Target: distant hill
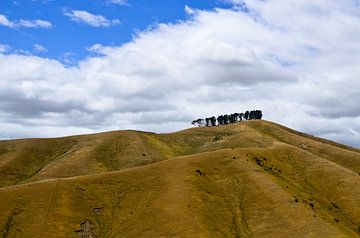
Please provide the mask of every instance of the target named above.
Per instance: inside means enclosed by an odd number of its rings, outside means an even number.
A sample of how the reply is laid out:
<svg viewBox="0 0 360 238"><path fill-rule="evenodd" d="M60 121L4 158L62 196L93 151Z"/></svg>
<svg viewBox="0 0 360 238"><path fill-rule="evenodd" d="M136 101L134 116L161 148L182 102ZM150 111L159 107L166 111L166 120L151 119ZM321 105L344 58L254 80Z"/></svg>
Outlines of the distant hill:
<svg viewBox="0 0 360 238"><path fill-rule="evenodd" d="M360 237L360 150L308 135L271 122L255 120L223 126L194 128L174 133L160 134L136 131L116 131L104 133L49 139L28 139L0 141L0 237L83 237L277 237Z"/></svg>

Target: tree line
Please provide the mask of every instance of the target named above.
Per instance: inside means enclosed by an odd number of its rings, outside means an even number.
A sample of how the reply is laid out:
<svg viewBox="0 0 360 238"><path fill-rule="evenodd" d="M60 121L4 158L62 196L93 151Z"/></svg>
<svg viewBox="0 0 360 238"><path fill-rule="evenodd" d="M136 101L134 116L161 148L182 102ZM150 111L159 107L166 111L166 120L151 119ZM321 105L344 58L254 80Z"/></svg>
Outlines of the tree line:
<svg viewBox="0 0 360 238"><path fill-rule="evenodd" d="M197 119L192 121L192 125L199 126L199 127L208 126L206 127L221 125L225 125L238 122L250 120L258 120L262 119L262 111L260 110L253 110L251 111L247 111L244 113L235 113L228 115L229 114L221 115L220 115L216 117L214 116L203 119L204 118Z"/></svg>

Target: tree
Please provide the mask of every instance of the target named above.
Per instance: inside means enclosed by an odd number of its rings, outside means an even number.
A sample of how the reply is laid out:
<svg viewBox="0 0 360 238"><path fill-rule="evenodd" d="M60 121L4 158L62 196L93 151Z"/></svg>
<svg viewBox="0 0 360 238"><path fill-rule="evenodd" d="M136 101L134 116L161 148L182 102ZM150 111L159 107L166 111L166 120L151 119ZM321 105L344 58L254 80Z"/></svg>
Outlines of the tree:
<svg viewBox="0 0 360 238"><path fill-rule="evenodd" d="M233 122L238 122L239 120L239 118L240 114L238 113L234 113L234 119L235 121Z"/></svg>
<svg viewBox="0 0 360 238"><path fill-rule="evenodd" d="M250 111L249 114L249 120L254 120L256 115L256 112L254 111Z"/></svg>
<svg viewBox="0 0 360 238"><path fill-rule="evenodd" d="M262 111L261 110L257 110L255 111L256 113L255 119L261 120L262 118Z"/></svg>
<svg viewBox="0 0 360 238"><path fill-rule="evenodd" d="M204 119L196 119L198 120L194 120L192 123L192 125L194 125L200 127L201 127L205 125L205 123Z"/></svg>
<svg viewBox="0 0 360 238"><path fill-rule="evenodd" d="M233 114L229 114L231 115L228 115L228 121L229 123L233 123Z"/></svg>
<svg viewBox="0 0 360 238"><path fill-rule="evenodd" d="M249 111L246 111L244 116L245 120L249 120Z"/></svg>
<svg viewBox="0 0 360 238"><path fill-rule="evenodd" d="M260 110L250 110L252 111L247 111L244 113L233 113L229 115L228 114L222 115L220 115L217 117L214 116L203 119L202 118L195 120L192 121L192 125L200 127L207 126L207 127L219 125L227 125L227 124L240 122L244 120L258 120L262 119L262 111Z"/></svg>
<svg viewBox="0 0 360 238"><path fill-rule="evenodd" d="M223 115L220 115L217 117L218 125L224 125L224 119Z"/></svg>
<svg viewBox="0 0 360 238"><path fill-rule="evenodd" d="M235 123L236 122L236 118L235 114L231 114L229 117L229 122L231 123Z"/></svg>
<svg viewBox="0 0 360 238"><path fill-rule="evenodd" d="M193 120L191 124L195 126L196 124L197 126L197 120Z"/></svg>
<svg viewBox="0 0 360 238"><path fill-rule="evenodd" d="M243 121L244 117L244 113L239 113L239 117L240 121Z"/></svg>
<svg viewBox="0 0 360 238"><path fill-rule="evenodd" d="M203 119L199 119L197 120L198 122L199 127L205 126L205 120Z"/></svg>
<svg viewBox="0 0 360 238"><path fill-rule="evenodd" d="M215 116L213 116L210 118L211 126L216 126L216 120Z"/></svg>
<svg viewBox="0 0 360 238"><path fill-rule="evenodd" d="M229 115L225 114L223 117L224 124L229 124Z"/></svg>
<svg viewBox="0 0 360 238"><path fill-rule="evenodd" d="M209 127L210 125L210 118L206 118L205 120L206 122L206 126Z"/></svg>

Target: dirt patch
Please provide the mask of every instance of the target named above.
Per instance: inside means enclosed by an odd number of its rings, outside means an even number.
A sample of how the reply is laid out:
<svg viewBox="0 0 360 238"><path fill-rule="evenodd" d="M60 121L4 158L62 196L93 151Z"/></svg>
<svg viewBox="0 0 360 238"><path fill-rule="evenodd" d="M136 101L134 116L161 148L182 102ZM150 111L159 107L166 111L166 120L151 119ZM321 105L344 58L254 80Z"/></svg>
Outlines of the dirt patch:
<svg viewBox="0 0 360 238"><path fill-rule="evenodd" d="M75 231L78 237L79 238L96 238L96 234L95 236L93 229L94 227L94 223L91 221L87 219L79 226L82 228L76 231Z"/></svg>
<svg viewBox="0 0 360 238"><path fill-rule="evenodd" d="M304 144L300 144L299 147L303 149L307 149L308 147L308 146Z"/></svg>

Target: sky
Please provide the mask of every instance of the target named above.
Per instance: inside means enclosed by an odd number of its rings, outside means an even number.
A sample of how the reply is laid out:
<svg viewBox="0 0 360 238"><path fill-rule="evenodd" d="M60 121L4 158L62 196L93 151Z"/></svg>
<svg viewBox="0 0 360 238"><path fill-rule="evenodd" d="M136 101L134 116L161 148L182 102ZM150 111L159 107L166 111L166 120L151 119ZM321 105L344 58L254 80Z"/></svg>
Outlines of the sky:
<svg viewBox="0 0 360 238"><path fill-rule="evenodd" d="M47 0L9 1L0 0L0 138L5 139L35 137L51 137L113 130L132 129L159 132L172 132L190 127L192 119L255 109L263 110L264 118L304 132L360 148L360 0L208 0L151 1L139 0L112 0L66 1Z"/></svg>

